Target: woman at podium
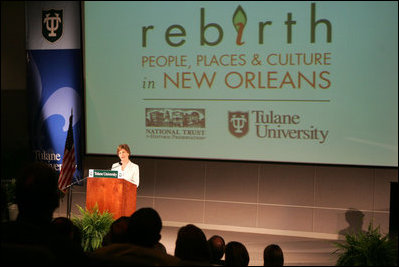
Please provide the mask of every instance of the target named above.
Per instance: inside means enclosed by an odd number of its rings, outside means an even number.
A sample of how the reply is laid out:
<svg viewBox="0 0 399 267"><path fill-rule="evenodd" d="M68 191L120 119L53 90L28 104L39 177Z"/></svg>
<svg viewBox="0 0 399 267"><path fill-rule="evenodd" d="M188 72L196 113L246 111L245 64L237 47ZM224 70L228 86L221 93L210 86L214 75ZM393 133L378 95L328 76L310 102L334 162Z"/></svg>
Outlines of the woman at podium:
<svg viewBox="0 0 399 267"><path fill-rule="evenodd" d="M120 162L114 163L112 166L112 170L122 171L124 179L136 185L138 189L139 183L139 169L138 165L131 162L129 157L131 152L129 146L126 144L122 144L117 147L117 154L120 159Z"/></svg>

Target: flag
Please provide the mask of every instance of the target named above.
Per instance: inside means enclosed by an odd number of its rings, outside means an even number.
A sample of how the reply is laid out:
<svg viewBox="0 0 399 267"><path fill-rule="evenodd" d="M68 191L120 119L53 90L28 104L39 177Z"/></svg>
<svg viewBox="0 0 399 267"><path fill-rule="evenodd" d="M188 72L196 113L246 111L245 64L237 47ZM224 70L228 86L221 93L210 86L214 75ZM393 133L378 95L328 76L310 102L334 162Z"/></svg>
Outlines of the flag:
<svg viewBox="0 0 399 267"><path fill-rule="evenodd" d="M73 116L72 113L69 119L69 126L66 140L63 158L62 166L60 174L58 181L58 187L61 191L65 192L65 188L69 185L70 185L72 181L72 177L74 173L76 168L75 157L75 152L73 136L72 121Z"/></svg>

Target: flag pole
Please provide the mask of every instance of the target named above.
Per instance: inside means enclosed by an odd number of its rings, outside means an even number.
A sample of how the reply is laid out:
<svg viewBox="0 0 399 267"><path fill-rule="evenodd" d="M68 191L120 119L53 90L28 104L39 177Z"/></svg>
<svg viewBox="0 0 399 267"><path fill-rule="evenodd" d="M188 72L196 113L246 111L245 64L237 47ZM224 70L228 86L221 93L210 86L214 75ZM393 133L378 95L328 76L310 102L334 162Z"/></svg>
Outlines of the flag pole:
<svg viewBox="0 0 399 267"><path fill-rule="evenodd" d="M67 193L67 218L70 219L71 210L72 194L72 186L69 186ZM71 108L71 118L73 118L73 108ZM71 185L72 183L73 178L72 176ZM70 123L72 123L71 121Z"/></svg>
<svg viewBox="0 0 399 267"><path fill-rule="evenodd" d="M72 196L72 188L71 186L68 190L67 203L67 218L70 219L71 213Z"/></svg>
<svg viewBox="0 0 399 267"><path fill-rule="evenodd" d="M67 194L67 204L66 217L70 218L72 198L72 192L71 187L73 184L72 180L76 169L75 154L73 132L73 109L71 109L71 114L69 120L69 124L64 153L62 165L60 175L58 181L58 186L61 191L65 194Z"/></svg>

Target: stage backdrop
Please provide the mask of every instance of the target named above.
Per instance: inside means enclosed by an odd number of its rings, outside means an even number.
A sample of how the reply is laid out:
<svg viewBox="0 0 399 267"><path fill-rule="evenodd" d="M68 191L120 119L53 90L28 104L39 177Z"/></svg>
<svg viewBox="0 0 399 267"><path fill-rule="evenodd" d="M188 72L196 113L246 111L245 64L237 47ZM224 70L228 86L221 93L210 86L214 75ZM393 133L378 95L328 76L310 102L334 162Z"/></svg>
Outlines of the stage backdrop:
<svg viewBox="0 0 399 267"><path fill-rule="evenodd" d="M135 155L145 156L210 159L390 166L398 166L398 8L397 2L234 2L126 2L86 1L84 5L84 59L86 96L85 101L86 112L87 154L115 154L115 147L122 142L130 144Z"/></svg>
<svg viewBox="0 0 399 267"><path fill-rule="evenodd" d="M27 1L26 6L26 38L28 74L29 111L30 135L33 153L35 160L49 163L59 172L61 168L71 111L73 111L73 123L74 138L77 167L74 178L79 180L82 176L81 155L81 127L82 77L80 39L81 22L80 15L80 3L71 1Z"/></svg>

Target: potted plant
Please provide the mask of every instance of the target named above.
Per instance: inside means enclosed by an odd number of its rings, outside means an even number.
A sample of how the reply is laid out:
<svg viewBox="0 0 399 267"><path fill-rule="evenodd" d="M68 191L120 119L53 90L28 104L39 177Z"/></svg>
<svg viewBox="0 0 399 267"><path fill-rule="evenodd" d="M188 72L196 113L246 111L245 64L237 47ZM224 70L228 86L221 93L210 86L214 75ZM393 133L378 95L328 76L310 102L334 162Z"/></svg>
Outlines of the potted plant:
<svg viewBox="0 0 399 267"><path fill-rule="evenodd" d="M397 265L397 247L394 241L390 240L388 235L383 236L380 232L380 227L373 228L373 224L370 223L367 231L360 231L356 233L346 233L344 242L334 242L334 245L339 248L332 253L339 255L336 263L337 266L393 266Z"/></svg>
<svg viewBox="0 0 399 267"><path fill-rule="evenodd" d="M97 203L92 209L84 209L78 205L77 206L82 216L72 218L72 222L79 228L82 234L82 247L85 252L91 252L101 247L103 238L109 231L110 227L114 220L112 214L106 211L100 214Z"/></svg>
<svg viewBox="0 0 399 267"><path fill-rule="evenodd" d="M16 179L14 178L9 180L8 179L4 180L1 181L1 185L2 203L3 201L5 202L1 204L4 205L4 211L2 207L2 212L5 212L5 214L2 214L2 220L9 221L15 221L18 215L18 208L16 202Z"/></svg>

